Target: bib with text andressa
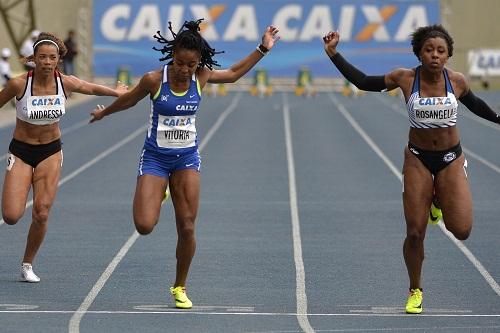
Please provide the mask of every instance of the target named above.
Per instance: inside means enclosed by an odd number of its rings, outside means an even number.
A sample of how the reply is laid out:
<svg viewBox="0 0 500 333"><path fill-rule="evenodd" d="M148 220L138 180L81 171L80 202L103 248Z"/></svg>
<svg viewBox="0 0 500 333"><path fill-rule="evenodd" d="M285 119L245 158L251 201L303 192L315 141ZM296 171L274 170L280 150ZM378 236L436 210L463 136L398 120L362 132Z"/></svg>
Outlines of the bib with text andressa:
<svg viewBox="0 0 500 333"><path fill-rule="evenodd" d="M195 125L196 117L195 115L189 116L168 116L158 115L157 138L157 143L158 147L167 148L188 148L196 145L196 138L197 134Z"/></svg>
<svg viewBox="0 0 500 333"><path fill-rule="evenodd" d="M62 96L56 95L50 95L46 96L31 96L27 98L25 118L27 122L34 124L40 125L51 124L59 121L61 117L65 114L65 100Z"/></svg>

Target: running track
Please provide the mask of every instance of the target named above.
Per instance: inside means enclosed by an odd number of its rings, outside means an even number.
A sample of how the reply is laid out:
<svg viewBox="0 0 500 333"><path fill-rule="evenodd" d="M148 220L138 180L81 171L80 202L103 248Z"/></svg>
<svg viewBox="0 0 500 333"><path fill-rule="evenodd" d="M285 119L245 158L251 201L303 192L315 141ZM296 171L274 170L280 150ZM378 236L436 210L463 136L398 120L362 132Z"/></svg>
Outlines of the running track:
<svg viewBox="0 0 500 333"><path fill-rule="evenodd" d="M31 215L31 202L22 220L16 226L0 225L0 327L2 332L440 332L500 332L500 241L499 204L500 164L499 143L500 127L487 124L461 106L459 122L462 144L469 163L469 176L473 195L475 223L470 239L462 243L452 241L441 226L428 226L424 272L424 314L415 317L403 313L408 283L401 251L405 231L401 199L401 166L408 125L402 100L382 94L369 94L353 100L334 93L306 99L279 92L269 99L257 99L243 92L216 99L205 97L197 122L202 144L202 187L197 229L198 244L189 279L189 294L195 306L189 311L176 310L167 292L175 272L175 230L171 201L163 207L160 223L150 236L138 236L133 227L131 209L139 153L143 143L148 115L147 102L88 126L88 114L96 103L109 104L110 98L95 99L70 108L63 121L64 164L58 196L52 210L47 237L33 266L43 281L38 284L19 283L19 268ZM13 127L0 128L2 151L6 153ZM490 93L481 95L493 107L500 105L499 94Z"/></svg>

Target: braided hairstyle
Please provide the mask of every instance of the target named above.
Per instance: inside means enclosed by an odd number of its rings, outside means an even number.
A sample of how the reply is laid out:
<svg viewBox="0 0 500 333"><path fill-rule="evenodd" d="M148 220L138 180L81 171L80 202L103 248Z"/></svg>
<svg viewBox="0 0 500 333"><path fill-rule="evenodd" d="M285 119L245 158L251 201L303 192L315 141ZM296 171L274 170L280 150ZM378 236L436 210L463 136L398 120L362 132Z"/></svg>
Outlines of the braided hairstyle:
<svg viewBox="0 0 500 333"><path fill-rule="evenodd" d="M453 54L453 39L445 28L441 25L434 25L421 27L414 31L411 35L412 38L411 43L414 53L420 61L420 57L419 55L425 41L430 38L434 38L438 37L443 38L446 42L448 49L448 55L450 58Z"/></svg>
<svg viewBox="0 0 500 333"><path fill-rule="evenodd" d="M206 67L212 70L214 66L220 66L212 57L216 54L224 53L224 51L215 51L200 34L200 24L204 19L199 19L195 21L185 21L178 33L175 33L172 28L172 24L169 20L169 25L168 27L174 39L172 40L167 40L158 30L156 35L153 36L160 44L167 44L161 48L152 47L154 50L159 51L165 56L158 60L163 61L170 60L169 65L172 64L173 52L176 48L182 48L199 52L201 56L199 67Z"/></svg>

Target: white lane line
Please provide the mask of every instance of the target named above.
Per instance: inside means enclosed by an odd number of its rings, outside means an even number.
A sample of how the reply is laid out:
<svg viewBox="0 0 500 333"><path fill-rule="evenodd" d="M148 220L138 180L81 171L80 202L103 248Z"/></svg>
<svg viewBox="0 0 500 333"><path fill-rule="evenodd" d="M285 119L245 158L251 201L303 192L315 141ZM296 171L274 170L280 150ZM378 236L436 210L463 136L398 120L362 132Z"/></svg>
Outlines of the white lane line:
<svg viewBox="0 0 500 333"><path fill-rule="evenodd" d="M98 311L96 310L82 311L82 313L89 314L101 314L105 315L124 314L143 314L148 315L152 314L179 315L204 315L208 316L215 315L242 316L266 316L297 317L296 313L259 312L225 312L196 311L194 306L192 310L181 310L171 309L167 311L122 311L118 310L112 311L102 310ZM315 317L405 317L407 318L412 317L405 313L402 312L398 313L309 313L308 316ZM473 318L500 318L500 314L446 314L433 314L423 313L418 315L418 317L436 317ZM75 310L27 310L23 311L17 310L2 310L0 313L31 314L64 314L75 313Z"/></svg>
<svg viewBox="0 0 500 333"><path fill-rule="evenodd" d="M385 163L401 182L402 180L402 176L395 166L376 144L350 115L346 109L333 94L329 93L329 96L333 103L339 111L348 121L352 126ZM455 238L451 233L447 231L443 223L439 223L439 227L448 237L465 255L473 265L480 273L497 295L500 296L500 287L493 277L491 275L484 267L481 263L463 243L455 239Z"/></svg>
<svg viewBox="0 0 500 333"><path fill-rule="evenodd" d="M148 126L142 126L136 130L118 143L107 149L101 153L91 160L87 162L77 169L68 175L63 178L59 181L58 186L60 186L72 179L99 161L115 151L131 141L141 134L143 134L147 127ZM30 208L33 204L33 200L28 201L25 208ZM2 217L0 221L0 225L5 223Z"/></svg>
<svg viewBox="0 0 500 333"><path fill-rule="evenodd" d="M291 217L294 253L294 257L296 273L296 288L297 310L297 318L300 326L304 332L315 332L308 321L307 314L307 297L305 287L305 272L302 254L300 227L300 223L298 211L295 168L294 163L293 147L291 134L290 115L288 99L286 93L283 93L283 111L288 168L289 190Z"/></svg>
<svg viewBox="0 0 500 333"><path fill-rule="evenodd" d="M107 267L77 310L70 319L69 326L69 333L79 333L79 328L81 320L90 307L97 296L115 269L126 254L138 238L139 234L135 231L133 233L125 243L120 250ZM234 111L241 97L241 93L238 93L233 99L230 105L226 109L218 118L214 125L209 130L205 138L199 147L199 151L202 151L214 134L219 128L227 117L230 114Z"/></svg>

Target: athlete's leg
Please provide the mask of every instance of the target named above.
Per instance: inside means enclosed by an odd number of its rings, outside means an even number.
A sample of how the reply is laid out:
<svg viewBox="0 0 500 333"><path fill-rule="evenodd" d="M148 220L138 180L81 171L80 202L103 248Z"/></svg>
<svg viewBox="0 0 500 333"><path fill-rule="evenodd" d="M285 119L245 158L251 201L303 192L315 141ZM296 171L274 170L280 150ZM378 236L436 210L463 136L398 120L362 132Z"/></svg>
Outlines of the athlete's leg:
<svg viewBox="0 0 500 333"><path fill-rule="evenodd" d="M190 265L196 249L195 230L195 221L197 214L199 202L200 180L199 172L193 169L184 169L173 172L170 178L170 186L171 196L175 212L178 239L176 253L177 262L175 287L180 286L185 286Z"/></svg>
<svg viewBox="0 0 500 333"><path fill-rule="evenodd" d="M32 167L13 155L11 153L7 161L7 167L3 184L2 201L2 213L5 223L12 225L17 223L21 218L25 211L26 203L32 181L33 173Z"/></svg>
<svg viewBox="0 0 500 333"><path fill-rule="evenodd" d="M168 183L166 178L154 175L145 174L138 177L136 187L133 205L133 216L136 229L140 234L145 235L150 233L158 222L162 200L163 200Z"/></svg>
<svg viewBox="0 0 500 333"><path fill-rule="evenodd" d="M464 171L465 156L461 155L460 157L438 173L435 180L436 194L442 209L444 223L446 227L458 240L466 240L470 234L473 222L473 214L471 194L465 170Z"/></svg>
<svg viewBox="0 0 500 333"><path fill-rule="evenodd" d="M29 231L23 263L32 263L37 252L45 236L47 230L49 213L56 195L58 187L58 183L60 175L62 158L62 151L59 151L39 163L33 172L33 197L32 222Z"/></svg>
<svg viewBox="0 0 500 333"><path fill-rule="evenodd" d="M404 242L403 251L405 261L409 277L411 289L421 288L421 271L424 258L424 242L429 209L433 195L433 180L430 171L424 166L420 160L416 157L406 148L403 170L404 179L403 204L405 217L407 228L407 234Z"/></svg>

